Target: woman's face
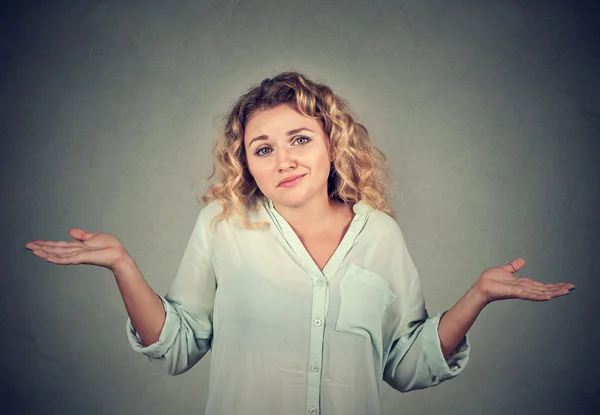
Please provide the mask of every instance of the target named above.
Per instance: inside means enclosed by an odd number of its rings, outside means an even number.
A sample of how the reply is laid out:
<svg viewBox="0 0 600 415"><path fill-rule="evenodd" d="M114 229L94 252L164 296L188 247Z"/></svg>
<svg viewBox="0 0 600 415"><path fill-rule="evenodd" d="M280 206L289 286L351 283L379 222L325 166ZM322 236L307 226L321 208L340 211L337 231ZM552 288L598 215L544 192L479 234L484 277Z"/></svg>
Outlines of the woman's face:
<svg viewBox="0 0 600 415"><path fill-rule="evenodd" d="M250 118L246 125L244 141L249 170L262 193L274 203L292 207L299 207L316 196L327 198L327 180L329 175L331 159L328 137L317 120L302 115L292 105L282 104L270 109L257 111ZM286 183L281 181L301 175L299 179Z"/></svg>

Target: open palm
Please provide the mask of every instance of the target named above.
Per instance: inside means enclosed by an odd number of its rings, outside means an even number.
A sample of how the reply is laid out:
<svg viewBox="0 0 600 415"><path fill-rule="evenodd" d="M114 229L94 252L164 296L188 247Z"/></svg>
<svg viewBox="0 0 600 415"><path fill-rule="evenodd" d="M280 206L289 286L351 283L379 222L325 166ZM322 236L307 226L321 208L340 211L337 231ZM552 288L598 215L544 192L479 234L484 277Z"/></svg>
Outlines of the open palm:
<svg viewBox="0 0 600 415"><path fill-rule="evenodd" d="M64 265L86 264L99 266L107 268L112 271L122 263L125 257L125 248L118 238L106 233L90 233L78 228L70 228L69 235L78 241L61 241L35 240L30 242L25 245L26 248L31 250L35 255L52 263Z"/></svg>
<svg viewBox="0 0 600 415"><path fill-rule="evenodd" d="M520 299L532 301L546 301L556 297L565 295L575 288L575 285L571 283L558 283L546 284L524 277L515 277L513 274L518 271L524 266L526 261L522 258L517 258L509 263L508 265L489 268L482 273L476 283L477 288L488 304L496 300L512 299Z"/></svg>

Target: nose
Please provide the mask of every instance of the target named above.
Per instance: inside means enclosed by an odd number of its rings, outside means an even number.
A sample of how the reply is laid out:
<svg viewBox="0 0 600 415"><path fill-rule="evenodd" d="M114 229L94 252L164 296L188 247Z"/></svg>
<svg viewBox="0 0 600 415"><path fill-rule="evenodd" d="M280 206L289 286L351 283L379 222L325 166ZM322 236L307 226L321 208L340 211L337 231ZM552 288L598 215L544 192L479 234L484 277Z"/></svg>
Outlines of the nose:
<svg viewBox="0 0 600 415"><path fill-rule="evenodd" d="M277 167L280 172L295 168L297 163L296 162L292 152L290 149L285 148L278 151L276 155L276 159Z"/></svg>

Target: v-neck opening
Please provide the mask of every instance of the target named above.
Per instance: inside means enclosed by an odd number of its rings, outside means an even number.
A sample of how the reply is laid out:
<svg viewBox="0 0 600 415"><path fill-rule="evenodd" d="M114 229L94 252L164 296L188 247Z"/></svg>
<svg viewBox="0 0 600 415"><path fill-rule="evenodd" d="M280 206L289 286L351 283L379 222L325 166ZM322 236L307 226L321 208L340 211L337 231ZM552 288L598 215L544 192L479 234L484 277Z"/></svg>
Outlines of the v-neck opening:
<svg viewBox="0 0 600 415"><path fill-rule="evenodd" d="M312 274L315 273L328 279L332 277L338 270L340 265L353 245L358 234L362 229L366 221L366 213L372 209L365 202L359 201L352 206L354 216L350 222L346 231L322 270L318 266L299 237L288 222L277 211L270 199L266 199L264 205L278 231L291 249L297 255L308 272Z"/></svg>

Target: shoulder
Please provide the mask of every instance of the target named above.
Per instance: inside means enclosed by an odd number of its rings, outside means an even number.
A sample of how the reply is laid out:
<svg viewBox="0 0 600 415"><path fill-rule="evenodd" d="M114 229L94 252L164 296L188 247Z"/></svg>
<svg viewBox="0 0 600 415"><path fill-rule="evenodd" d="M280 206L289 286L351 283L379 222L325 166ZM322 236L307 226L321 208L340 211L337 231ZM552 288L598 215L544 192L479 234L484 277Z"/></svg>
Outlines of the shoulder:
<svg viewBox="0 0 600 415"><path fill-rule="evenodd" d="M204 221L207 221L207 223L211 223L212 219L221 213L223 209L219 202L217 200L213 200L207 204L201 209L200 214Z"/></svg>
<svg viewBox="0 0 600 415"><path fill-rule="evenodd" d="M359 215L361 214L365 215L368 226L373 227L384 229L395 228L399 228L396 220L386 213L382 211L372 207L364 202L361 201L355 205L354 212Z"/></svg>
<svg viewBox="0 0 600 415"><path fill-rule="evenodd" d="M368 220L371 225L376 226L387 228L393 228L398 227L396 220L384 212L376 209L374 209L370 212Z"/></svg>
<svg viewBox="0 0 600 415"><path fill-rule="evenodd" d="M217 232L235 232L233 233L247 232L250 230L244 226L242 218L233 210L228 218L222 217L218 220L215 219L224 212L223 206L216 199L207 204L201 209L198 220L203 222L207 228L213 228ZM255 210L250 211L246 211L246 219L251 223L255 222L268 221L268 218L265 213L264 209L259 202Z"/></svg>
<svg viewBox="0 0 600 415"><path fill-rule="evenodd" d="M397 221L392 217L383 211L369 207L368 209L364 232L382 242L387 241L394 243L401 241L404 241L404 235Z"/></svg>

